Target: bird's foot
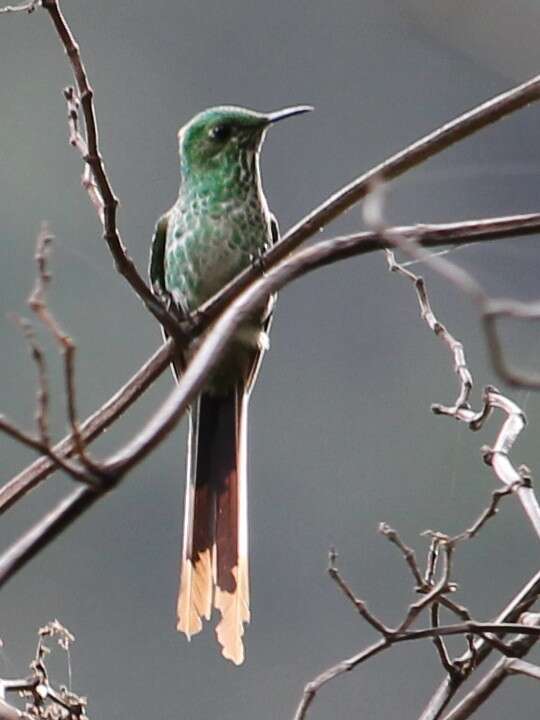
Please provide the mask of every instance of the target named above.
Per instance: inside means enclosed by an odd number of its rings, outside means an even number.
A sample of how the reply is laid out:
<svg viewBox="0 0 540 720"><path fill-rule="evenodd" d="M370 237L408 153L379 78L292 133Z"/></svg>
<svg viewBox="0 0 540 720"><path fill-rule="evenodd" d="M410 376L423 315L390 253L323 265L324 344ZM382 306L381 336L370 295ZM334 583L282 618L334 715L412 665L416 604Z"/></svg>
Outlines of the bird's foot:
<svg viewBox="0 0 540 720"><path fill-rule="evenodd" d="M206 327L209 322L209 317L207 313L200 309L192 311L185 314L185 321L189 328L193 331L200 331L201 327Z"/></svg>
<svg viewBox="0 0 540 720"><path fill-rule="evenodd" d="M253 254L250 254L250 262L252 267L263 276L267 274L267 266L265 256L265 251L260 250Z"/></svg>

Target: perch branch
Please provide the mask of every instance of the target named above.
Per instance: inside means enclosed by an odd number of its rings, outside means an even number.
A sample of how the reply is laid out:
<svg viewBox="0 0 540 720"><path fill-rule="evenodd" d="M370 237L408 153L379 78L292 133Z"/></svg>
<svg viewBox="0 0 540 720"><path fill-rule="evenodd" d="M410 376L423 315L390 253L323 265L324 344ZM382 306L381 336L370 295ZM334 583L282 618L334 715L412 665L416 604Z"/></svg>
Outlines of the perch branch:
<svg viewBox="0 0 540 720"><path fill-rule="evenodd" d="M335 241L323 241L316 245L298 251L269 271L246 289L218 319L212 326L212 331L206 334L180 382L160 409L138 434L120 450L103 462L104 472L115 478L115 482L150 453L172 430L201 388L208 373L219 359L227 344L229 338L247 314L270 294L320 265L321 258L325 256L327 263L330 254L342 259L335 251ZM75 510L69 510L69 523L88 506L79 503L79 498L73 498ZM30 557L39 549L39 536L34 536L37 544L33 551L25 551L25 556ZM21 487L24 483L18 482L13 490L24 492ZM371 237L381 243L380 235L372 232Z"/></svg>
<svg viewBox="0 0 540 720"><path fill-rule="evenodd" d="M428 248L436 248L440 246L500 239L540 229L540 214L467 221L459 223L422 225L394 229L406 237L419 235L422 246ZM82 424L80 429L85 443L89 443L110 426L153 382L165 369L173 356L173 342L168 340L116 394ZM310 248L306 258L305 273L350 257L380 250L388 246L388 242L376 232L368 232L358 235L324 241ZM0 513L8 509L12 504L31 490L42 480L55 470L56 465L45 457L36 461L0 488ZM73 451L73 440L69 435L55 447L55 453L71 455ZM213 306L216 310L221 306L222 298L229 296L229 289L225 288L217 297ZM211 307L201 316L209 320L213 317Z"/></svg>

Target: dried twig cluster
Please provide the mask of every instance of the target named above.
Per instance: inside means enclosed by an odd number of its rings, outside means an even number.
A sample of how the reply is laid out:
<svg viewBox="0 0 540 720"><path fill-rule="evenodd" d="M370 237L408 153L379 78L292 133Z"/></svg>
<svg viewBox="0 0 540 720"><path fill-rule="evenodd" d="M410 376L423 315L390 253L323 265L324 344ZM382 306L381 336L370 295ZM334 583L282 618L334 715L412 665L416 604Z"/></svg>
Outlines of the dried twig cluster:
<svg viewBox="0 0 540 720"><path fill-rule="evenodd" d="M419 599L412 603L399 626L391 629L356 596L341 575L332 554L329 571L332 578L361 615L381 636L377 643L326 671L307 686L296 717L304 718L318 690L329 681L397 643L430 637L446 676L420 718L424 720L440 718L463 683L493 651L501 654L501 660L445 718L467 718L510 673L525 673L538 679L540 670L522 659L539 637L539 615L530 612L540 590L540 572L535 575L493 621L479 622L454 600L453 559L459 544L477 534L507 495L517 495L535 531L540 537L540 513L527 468L513 466L508 455L526 420L518 405L491 386L485 388L482 407L475 411L470 404L472 381L462 346L433 314L423 280L395 261L394 249L423 261L468 294L479 307L494 365L500 376L513 385L540 388L540 377L507 367L496 331L497 317L540 318L540 304L490 299L476 280L448 260L428 255L426 248L523 236L540 231L540 213L431 225L387 228L381 220L375 187L396 178L455 143L540 98L540 75L482 104L432 132L364 174L328 198L290 230L263 258L220 292L193 318L176 317L150 290L128 255L117 226L118 203L101 156L93 93L78 45L57 0L37 0L0 9L0 13L31 12L41 7L48 14L73 71L74 85L63 90L68 113L69 142L83 157L82 183L96 212L115 266L150 312L158 319L171 337L117 393L83 423L78 421L76 405L75 347L47 305L45 292L50 279L47 264L51 235L45 228L39 235L36 249L37 279L29 303L34 314L54 337L63 358L69 436L55 443L49 435L49 396L46 359L30 323L19 319L38 372L36 433L26 432L1 415L0 430L39 453L40 458L0 488L0 513L9 509L58 468L75 480L76 488L0 555L0 586L72 522L117 485L131 469L158 446L185 413L243 317L266 296L310 271L352 256L386 249L390 269L413 281L424 320L451 351L460 391L452 406L434 405L433 411L466 423L474 430L481 428L496 410L505 414L494 445L482 453L501 485L471 527L455 537L433 532L425 570L421 572L412 550L385 524L380 531L401 551L412 574ZM169 364L176 348L197 334L203 338L180 382L157 412L131 440L110 457L97 459L89 454L89 444L139 398ZM301 244L352 205L369 196L376 199L368 207L372 231L319 242L299 250ZM44 712L34 696L36 687L46 687L45 699L64 717L85 714L81 702L79 711L63 696L62 703L47 684L46 672L37 683L24 689L33 694L37 714ZM451 659L444 641L447 634L464 636L468 645L462 657ZM440 625L441 608L458 619L453 625ZM430 625L416 630L411 627L427 611ZM16 718L7 707L0 717Z"/></svg>
<svg viewBox="0 0 540 720"><path fill-rule="evenodd" d="M30 673L27 677L0 681L0 717L4 720L87 720L86 711L87 702L85 698L74 693L69 687L63 686L55 687L51 681L47 667L47 657L52 651L46 641L55 639L57 644L66 654L68 666L68 685L71 685L70 647L75 638L57 619L39 629L35 658L30 664ZM8 696L14 696L19 700L8 701ZM23 704L22 709L17 705Z"/></svg>

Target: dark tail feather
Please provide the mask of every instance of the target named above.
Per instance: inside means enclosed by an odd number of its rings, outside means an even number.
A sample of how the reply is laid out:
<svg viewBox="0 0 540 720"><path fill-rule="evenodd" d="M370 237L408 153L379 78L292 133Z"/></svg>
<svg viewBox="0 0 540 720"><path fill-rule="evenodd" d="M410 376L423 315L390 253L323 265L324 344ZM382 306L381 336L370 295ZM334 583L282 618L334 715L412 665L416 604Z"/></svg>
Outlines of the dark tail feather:
<svg viewBox="0 0 540 720"><path fill-rule="evenodd" d="M249 621L249 594L247 548L247 499L245 446L247 401L242 387L239 383L227 396L202 395L192 412L188 459L188 478L186 492L183 553L180 590L178 602L178 628L189 637L202 629L202 617L209 619L213 600L222 616L217 628L218 639L223 648L223 655L239 665L243 660L243 624Z"/></svg>

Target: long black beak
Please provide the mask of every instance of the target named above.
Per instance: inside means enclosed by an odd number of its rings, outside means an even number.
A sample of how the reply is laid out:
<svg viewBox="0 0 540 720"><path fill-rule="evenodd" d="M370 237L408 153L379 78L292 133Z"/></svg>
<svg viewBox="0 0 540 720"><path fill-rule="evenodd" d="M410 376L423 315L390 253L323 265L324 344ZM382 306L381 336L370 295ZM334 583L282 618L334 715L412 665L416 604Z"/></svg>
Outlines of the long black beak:
<svg viewBox="0 0 540 720"><path fill-rule="evenodd" d="M274 123L290 117L312 111L314 108L308 105L300 105L287 108L270 113L269 112L267 116L269 124L273 124Z"/></svg>

